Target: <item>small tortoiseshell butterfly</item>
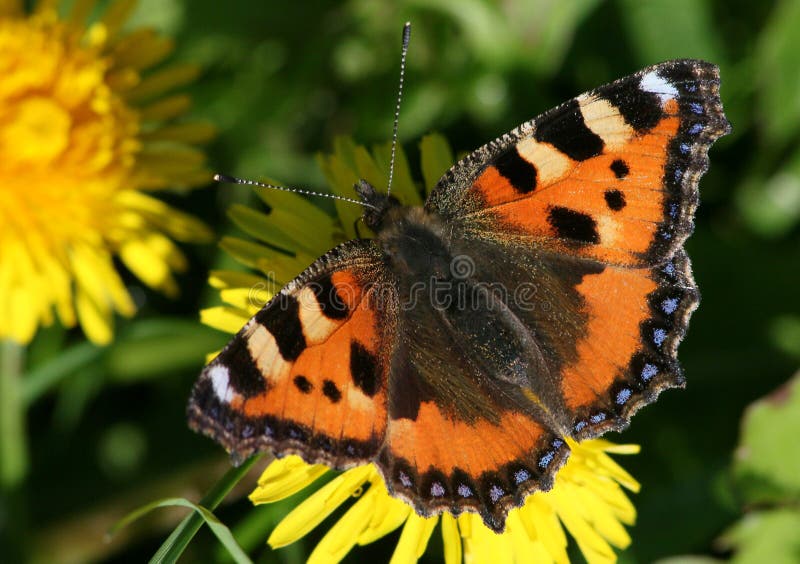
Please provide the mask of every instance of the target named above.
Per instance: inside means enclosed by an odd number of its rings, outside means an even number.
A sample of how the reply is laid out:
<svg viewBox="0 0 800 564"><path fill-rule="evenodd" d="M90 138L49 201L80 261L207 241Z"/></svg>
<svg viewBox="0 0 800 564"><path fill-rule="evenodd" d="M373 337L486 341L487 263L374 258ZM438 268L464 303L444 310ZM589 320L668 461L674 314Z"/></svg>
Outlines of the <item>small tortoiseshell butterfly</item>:
<svg viewBox="0 0 800 564"><path fill-rule="evenodd" d="M274 297L205 369L193 389L188 411L190 426L214 438L239 459L264 449L341 469L374 462L392 495L409 502L419 514L478 512L490 529L503 531L507 514L533 491L551 489L556 472L570 454L565 437L582 440L627 427L631 416L665 389L685 385L675 354L699 297L683 243L692 231L699 177L707 170L709 145L730 130L719 99L718 67L696 59L661 63L581 95L520 126L463 158L442 177L422 207L406 206L362 180L354 187L366 207L362 218L375 237L348 241L327 252Z"/></svg>

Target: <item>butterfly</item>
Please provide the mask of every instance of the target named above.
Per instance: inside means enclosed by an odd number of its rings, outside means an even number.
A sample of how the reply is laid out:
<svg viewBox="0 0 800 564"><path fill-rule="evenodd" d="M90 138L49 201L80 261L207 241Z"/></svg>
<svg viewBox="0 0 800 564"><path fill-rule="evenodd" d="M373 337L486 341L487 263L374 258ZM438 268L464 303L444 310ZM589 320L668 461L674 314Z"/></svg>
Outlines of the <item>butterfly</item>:
<svg viewBox="0 0 800 564"><path fill-rule="evenodd" d="M420 514L477 512L491 530L502 532L508 512L534 491L551 489L555 474L570 454L566 439L584 440L627 427L633 414L668 388L683 387L685 380L675 354L700 297L683 244L692 231L700 178L707 169L709 145L730 130L720 102L718 67L700 60L676 60L655 65L571 99L467 155L442 176L423 206L406 206L362 180L354 187L364 206L363 220L375 237L347 241L321 256L259 311L203 371L193 389L188 410L190 426L216 440L239 459L264 450L342 469L374 462L392 495L406 501Z"/></svg>

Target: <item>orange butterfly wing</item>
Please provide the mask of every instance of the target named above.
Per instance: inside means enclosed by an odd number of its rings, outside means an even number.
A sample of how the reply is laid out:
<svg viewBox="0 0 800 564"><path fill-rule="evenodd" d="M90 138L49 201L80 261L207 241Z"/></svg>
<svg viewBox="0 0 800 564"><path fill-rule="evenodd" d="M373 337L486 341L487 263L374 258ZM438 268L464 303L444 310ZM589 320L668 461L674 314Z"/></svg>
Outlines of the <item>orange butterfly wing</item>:
<svg viewBox="0 0 800 564"><path fill-rule="evenodd" d="M271 300L204 370L194 388L189 406L189 426L216 439L230 452L240 458L268 448L277 454L296 453L309 462L325 463L335 468L344 468L368 461L376 454L386 432L388 363L386 358L391 331L390 318L380 316L377 288L381 288L382 257L372 242L350 241L327 253Z"/></svg>
<svg viewBox="0 0 800 564"><path fill-rule="evenodd" d="M555 474L569 456L569 448L559 436L522 409L512 409L511 405L499 406L485 417L469 421L446 410L437 401L422 401L415 419L403 418L391 419L385 444L380 453L377 461L392 494L406 500L423 516L447 510L456 516L466 510L480 514L487 526L500 533L504 528L506 515L510 509L523 503L528 494L536 490L550 490Z"/></svg>
<svg viewBox="0 0 800 564"><path fill-rule="evenodd" d="M529 249L531 256L552 253L573 261L563 272L572 277L580 303L559 307L581 319L580 324L566 324L560 329L573 350L559 351L560 403L572 417L570 435L581 439L624 427L637 408L653 401L662 389L683 385L684 380L676 359L677 348L699 297L682 244L691 232L698 199L697 184L708 165L707 151L712 143L730 129L720 104L718 68L702 61L683 60L659 64L582 95L550 111L469 155L445 175L425 205L462 229L464 239L479 244L501 243ZM537 327L535 318L529 325L534 332L551 327Z"/></svg>

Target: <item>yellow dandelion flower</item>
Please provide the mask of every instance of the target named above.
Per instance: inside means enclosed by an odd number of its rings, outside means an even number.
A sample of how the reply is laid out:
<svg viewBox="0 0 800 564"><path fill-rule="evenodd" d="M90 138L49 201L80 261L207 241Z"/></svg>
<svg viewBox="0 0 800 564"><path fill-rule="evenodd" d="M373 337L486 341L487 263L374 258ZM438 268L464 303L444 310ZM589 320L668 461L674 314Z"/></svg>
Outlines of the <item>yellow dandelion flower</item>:
<svg viewBox="0 0 800 564"><path fill-rule="evenodd" d="M88 21L96 6L93 0L40 1L32 14L25 13L23 0L0 2L0 152L0 317L0 338L26 344L40 326L51 324L57 317L66 328L80 324L89 339L101 345L112 340L114 311L130 317L135 306L112 262L115 256L146 285L172 295L178 290L172 274L185 268L185 259L173 241L203 241L211 235L204 224L152 197L148 192L169 187L190 187L209 181L202 152L192 145L209 140L214 130L206 123L174 121L189 107L187 95L172 92L198 75L195 66L179 65L148 73L172 51L172 42L149 29L121 31L136 2L128 0L113 0L99 19ZM63 19L58 12L72 6Z"/></svg>
<svg viewBox="0 0 800 564"><path fill-rule="evenodd" d="M370 463L339 474L303 501L280 522L267 540L274 549L295 542L325 521L334 511L346 504L346 512L333 524L310 555L309 562L339 562L356 545L366 545L402 527L392 563L416 562L425 550L436 527L440 525L446 563L463 562L568 562L568 532L589 563L615 562L615 548L624 549L632 541L624 526L634 524L636 511L623 489L636 492L640 484L613 460L608 454L635 454L640 448L635 445L618 445L598 439L578 443L568 440L572 455L558 473L551 491L531 494L523 506L510 511L504 533L497 534L485 526L479 515L468 513L455 517L449 514L427 518L417 515L408 504L390 496L377 468ZM242 264L261 271L260 275L229 271L212 272L209 283L219 290L224 305L206 309L200 314L205 323L233 334L287 282L295 277L316 257L341 240L354 237L354 223L361 212L357 205L336 201L337 217L333 218L299 195L256 187L256 192L271 208L269 215L237 204L229 210L229 216L242 230L259 241L231 237L223 239L221 246ZM386 184L390 145L379 146L371 153L346 139L338 139L333 155L320 157L318 161L336 194L350 197L353 184L361 177L379 187ZM325 465L310 465L293 455L272 462L265 470L250 498L255 505L274 502L299 492L330 471ZM429 191L452 162L452 152L442 136L428 136L421 142L421 164L425 185ZM399 150L393 193L406 204L422 203L404 154Z"/></svg>
<svg viewBox="0 0 800 564"><path fill-rule="evenodd" d="M635 508L623 490L639 491L639 484L608 455L638 453L638 445L616 445L604 440L597 439L578 443L568 440L572 455L556 476L554 487L549 492L537 492L528 497L524 505L509 512L505 533L498 534L486 527L478 514L464 513L456 518L447 513L429 518L418 516L407 504L390 496L376 467L370 464L346 471L312 494L285 517L270 535L268 542L275 549L297 541L320 524L341 505L356 498L344 514L329 530L310 555L309 562L338 562L356 545L368 544L401 527L402 531L391 562L416 562L425 550L436 525L440 523L446 563L468 562L569 562L567 531L574 539L587 561L592 563L615 562L616 556L613 547L626 548L632 541L623 525L633 525L636 515ZM325 466L307 464L293 455L272 462L264 472L250 498L254 504L270 503L290 496L311 484L329 470Z"/></svg>

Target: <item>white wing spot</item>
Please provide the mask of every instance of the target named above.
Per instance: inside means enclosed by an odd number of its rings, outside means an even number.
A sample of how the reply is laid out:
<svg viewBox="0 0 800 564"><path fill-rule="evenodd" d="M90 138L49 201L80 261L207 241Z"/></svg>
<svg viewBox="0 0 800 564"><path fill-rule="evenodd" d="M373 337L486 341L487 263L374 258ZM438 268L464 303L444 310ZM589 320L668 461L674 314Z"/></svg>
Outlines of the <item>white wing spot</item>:
<svg viewBox="0 0 800 564"><path fill-rule="evenodd" d="M655 94L660 98L662 105L669 100L677 98L680 95L678 89L654 71L652 71L642 76L640 86L642 90Z"/></svg>
<svg viewBox="0 0 800 564"><path fill-rule="evenodd" d="M229 385L229 373L227 367L220 365L216 365L211 367L208 374L212 382L213 389L219 400L225 403L229 403L233 397L233 391Z"/></svg>

